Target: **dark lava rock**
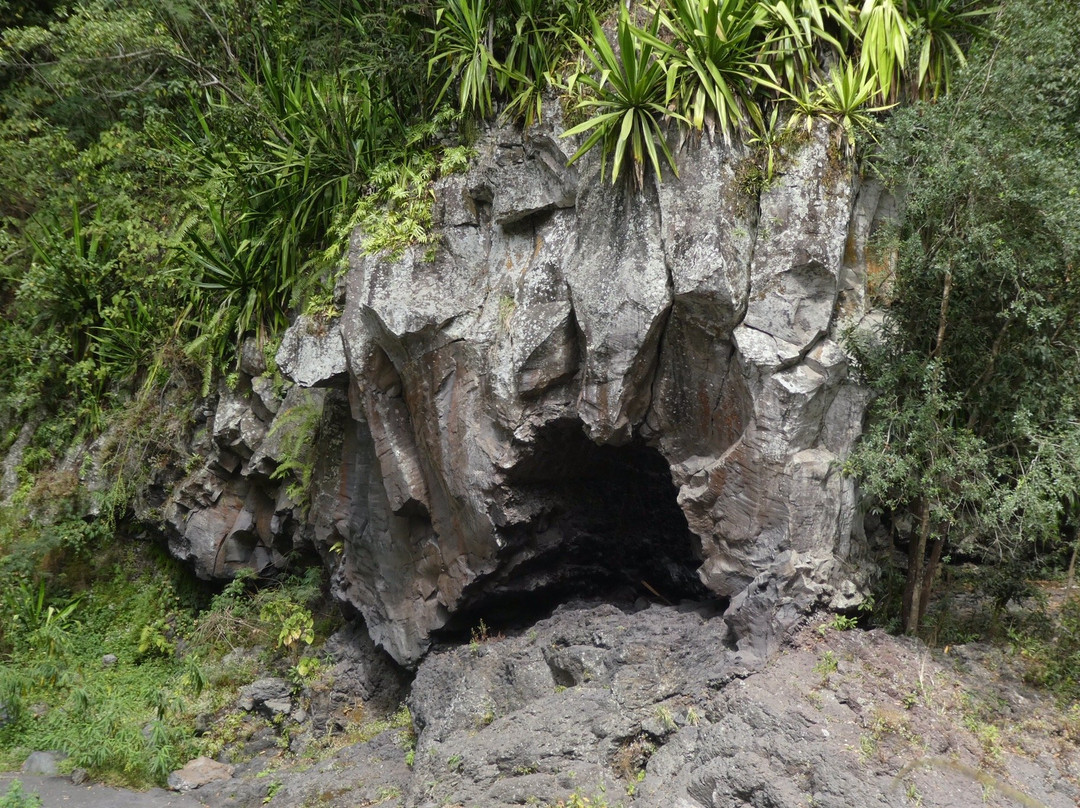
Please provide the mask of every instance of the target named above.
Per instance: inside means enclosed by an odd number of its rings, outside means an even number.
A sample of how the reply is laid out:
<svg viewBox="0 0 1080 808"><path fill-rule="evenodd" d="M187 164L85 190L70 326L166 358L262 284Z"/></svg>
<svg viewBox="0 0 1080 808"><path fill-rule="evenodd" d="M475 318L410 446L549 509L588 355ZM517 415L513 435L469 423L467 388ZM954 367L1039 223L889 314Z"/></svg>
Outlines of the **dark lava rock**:
<svg viewBox="0 0 1080 808"><path fill-rule="evenodd" d="M237 704L242 709L246 711L258 711L271 720L277 716L291 712L292 708L292 685L284 679L273 677L258 680L242 688Z"/></svg>

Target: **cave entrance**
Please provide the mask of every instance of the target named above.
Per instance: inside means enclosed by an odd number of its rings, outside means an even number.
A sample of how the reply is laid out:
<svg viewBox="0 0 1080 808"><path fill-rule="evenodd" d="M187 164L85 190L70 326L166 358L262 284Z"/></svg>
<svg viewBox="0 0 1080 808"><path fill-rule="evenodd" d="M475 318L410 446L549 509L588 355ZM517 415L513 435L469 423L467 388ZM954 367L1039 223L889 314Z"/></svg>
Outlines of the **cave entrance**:
<svg viewBox="0 0 1080 808"><path fill-rule="evenodd" d="M657 450L638 437L624 446L598 446L587 438L577 420L562 420L549 425L535 439L536 450L510 470L506 486L513 494L505 505L509 524L498 531L502 546L498 571L480 581L467 593L450 630L474 627L481 618L492 628L518 628L547 616L559 604L573 599L604 600L631 608L653 602L676 604L684 600L700 601L716 597L702 585L696 572L701 563L699 539L691 532L677 498L668 463Z"/></svg>

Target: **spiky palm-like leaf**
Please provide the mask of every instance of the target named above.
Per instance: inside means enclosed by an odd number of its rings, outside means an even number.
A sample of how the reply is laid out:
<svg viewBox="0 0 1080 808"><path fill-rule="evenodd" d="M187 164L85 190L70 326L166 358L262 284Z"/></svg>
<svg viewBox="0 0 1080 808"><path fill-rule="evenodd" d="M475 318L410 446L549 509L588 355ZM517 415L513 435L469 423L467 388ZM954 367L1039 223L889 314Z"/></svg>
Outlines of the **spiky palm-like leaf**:
<svg viewBox="0 0 1080 808"><path fill-rule="evenodd" d="M874 140L874 133L877 123L872 115L890 108L894 105L868 106L879 91L879 85L865 63L857 64L851 60L845 60L843 64L830 70L829 78L818 87L810 97L795 98L796 106L791 119L792 126L804 120L809 131L815 118L824 118L836 125L838 145L844 147L848 156L852 156L858 136L867 136Z"/></svg>
<svg viewBox="0 0 1080 808"><path fill-rule="evenodd" d="M666 105L668 97L667 78L663 66L654 56L654 46L660 18L655 15L646 38L634 27L626 10L622 9L618 19L616 37L617 55L596 17L592 16L593 43L591 47L579 37L579 42L597 74L580 71L570 79L569 89L584 88L588 94L579 102L579 108L595 112L594 116L566 131L562 136L567 137L589 132L588 137L569 161L573 163L598 144L602 152L601 175L603 179L610 159L612 183L616 182L624 167L628 164L636 187L642 188L646 159L659 179L661 175L660 154L676 176L677 166L666 142L662 121L668 117L682 118L670 112Z"/></svg>
<svg viewBox="0 0 1080 808"><path fill-rule="evenodd" d="M907 64L910 33L910 25L895 0L864 0L858 19L858 29L862 39L861 60L866 69L867 75L877 84L877 93L881 99L887 101L894 100L896 90L899 86L902 72Z"/></svg>
<svg viewBox="0 0 1080 808"><path fill-rule="evenodd" d="M771 69L757 58L760 43L768 17L764 5L756 0L670 0L660 6L658 12L661 23L670 36L660 37L657 32L636 30L637 37L654 49L667 74L667 104L675 106L683 117L695 128L714 127L721 131L726 140L749 118L757 127L763 124L754 91L763 86L776 88Z"/></svg>
<svg viewBox="0 0 1080 808"><path fill-rule="evenodd" d="M429 73L442 72L443 83L435 102L437 107L456 81L458 87L458 107L460 111L474 113L482 117L490 115L493 110L492 91L499 64L492 52L492 42L494 21L489 0L446 0L436 12L433 34L432 55L429 60Z"/></svg>
<svg viewBox="0 0 1080 808"><path fill-rule="evenodd" d="M506 111L509 117L522 119L527 128L542 115L541 95L548 85L557 60L561 58L559 19L550 19L550 4L542 0L517 0L511 4L515 19L506 54L497 68L498 87L510 100Z"/></svg>
<svg viewBox="0 0 1080 808"><path fill-rule="evenodd" d="M972 8L971 3L960 0L908 0L907 10L909 18L922 36L915 83L921 96L936 98L950 90L954 69L966 66L966 57L959 41L984 31L978 23L978 19L997 12L997 8Z"/></svg>
<svg viewBox="0 0 1080 808"><path fill-rule="evenodd" d="M852 9L845 0L759 0L767 15L766 23L767 33L759 51L759 59L771 67L776 79L793 93L797 93L810 84L820 71L819 58L826 47L837 58L844 58L851 43L858 37L852 14Z"/></svg>

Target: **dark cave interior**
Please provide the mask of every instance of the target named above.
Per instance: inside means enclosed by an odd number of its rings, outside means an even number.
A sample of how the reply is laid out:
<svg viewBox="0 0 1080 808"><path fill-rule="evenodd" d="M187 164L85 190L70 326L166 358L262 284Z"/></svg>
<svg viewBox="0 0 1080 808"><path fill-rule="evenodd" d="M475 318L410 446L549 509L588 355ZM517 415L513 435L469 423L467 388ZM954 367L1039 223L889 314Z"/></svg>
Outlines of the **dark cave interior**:
<svg viewBox="0 0 1080 808"><path fill-rule="evenodd" d="M510 523L499 531L503 545L500 568L467 590L462 605L445 631L452 635L470 630L481 622L493 629L524 627L546 616L559 604L573 600L608 601L625 608L639 608L649 604L715 600L696 575L700 562L698 539L690 530L678 502L668 463L657 450L638 437L623 446L599 446L589 440L577 420L561 420L547 426L536 438L533 451L510 471L505 486L514 493L508 506L531 517Z"/></svg>

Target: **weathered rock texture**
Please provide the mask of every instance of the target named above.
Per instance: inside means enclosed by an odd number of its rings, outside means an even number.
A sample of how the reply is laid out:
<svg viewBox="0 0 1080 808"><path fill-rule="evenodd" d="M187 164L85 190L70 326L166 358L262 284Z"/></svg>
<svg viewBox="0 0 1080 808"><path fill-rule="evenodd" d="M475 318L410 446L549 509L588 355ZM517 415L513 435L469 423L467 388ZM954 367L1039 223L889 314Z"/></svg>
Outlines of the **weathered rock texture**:
<svg viewBox="0 0 1080 808"><path fill-rule="evenodd" d="M335 595L362 615L373 638L401 664L416 665L436 632L540 611L570 596L716 599L726 607L724 642L748 653L768 652L800 614L820 603L843 609L858 602L866 552L855 511L854 487L839 468L860 429L866 395L850 378L848 359L836 340L841 319L856 321L866 313L867 240L879 217L881 189L860 184L830 145L829 133L819 130L794 152L765 192L748 195L740 178L750 156L740 148L692 141L679 150L680 176L638 191L602 183L596 159L565 165L572 148L552 121L527 135L505 128L482 138L471 170L435 185L435 225L440 241L433 261L419 247L399 257L365 255L355 234L340 323L301 318L285 336L275 358L285 383L255 345L244 347L237 386L221 388L197 428L192 450L210 460L189 474L163 508L172 550L205 577L229 577L239 568L274 569L296 550L317 553L332 570ZM282 484L282 469L307 467L307 486Z"/></svg>
<svg viewBox="0 0 1080 808"><path fill-rule="evenodd" d="M513 604L515 596L559 589L586 591L597 584L652 588L672 599L692 593L694 572L709 593L728 601L729 641L758 651L767 649L799 613L818 603L848 606L857 599L860 554L853 487L839 469L860 428L866 395L849 380L848 360L836 341L839 292L859 285L844 269L845 248L866 236L850 229L857 182L831 151L826 132L815 132L758 200L742 191L738 171L747 154L704 143L688 143L679 154L680 177L638 192L601 183L595 162L565 167L572 148L552 129L525 137L504 129L483 140L472 170L437 184L435 205L440 247L432 262L417 248L400 257L367 256L354 244L342 330L351 378L350 395L368 486L354 497L354 515L335 582L341 597L358 606L377 640L402 662L414 662L452 613ZM849 314L860 312L863 295L847 294Z"/></svg>
<svg viewBox="0 0 1080 808"><path fill-rule="evenodd" d="M415 727L383 732L372 740L347 747L311 767L312 755L283 759L278 745L255 738L234 751L243 760L232 780L206 785L196 793L209 808L256 808L265 803L271 780L280 787L272 802L344 808L373 804L395 808L512 808L522 806L592 805L631 808L899 808L917 804L932 808L1035 805L1070 808L1080 801L1080 757L1066 709L1025 686L1013 660L985 646L951 646L946 653L878 631L835 631L823 617L797 629L771 662L746 665L739 651L719 651L729 627L705 605L622 609L612 604L569 603L527 629L456 646L438 643L419 664L408 701ZM292 740L342 737L325 722L322 727L289 725Z"/></svg>
<svg viewBox="0 0 1080 808"><path fill-rule="evenodd" d="M1034 696L998 657L982 658L978 647L936 655L914 640L893 638L881 632L837 632L822 626L798 630L790 647L766 666L743 667L738 652L716 652L727 626L703 610L655 605L640 611L570 604L522 635L493 639L477 646L437 649L421 663L409 700L418 733L412 782L406 787L404 805L415 808L456 805L498 808L530 804L555 805L572 793L600 804L653 808L825 808L927 806L959 808L980 804L1070 806L1079 798L1080 754L1035 719ZM983 720L1011 726L1009 740L990 747L972 727L971 712L983 710Z"/></svg>

